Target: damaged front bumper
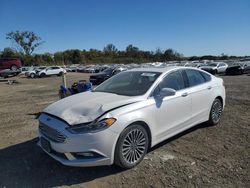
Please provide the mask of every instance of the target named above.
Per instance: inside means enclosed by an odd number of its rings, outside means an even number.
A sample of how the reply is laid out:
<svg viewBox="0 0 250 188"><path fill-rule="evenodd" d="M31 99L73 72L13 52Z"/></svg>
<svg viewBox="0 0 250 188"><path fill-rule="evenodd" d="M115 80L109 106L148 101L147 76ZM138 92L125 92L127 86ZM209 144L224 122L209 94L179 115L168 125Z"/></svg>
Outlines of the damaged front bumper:
<svg viewBox="0 0 250 188"><path fill-rule="evenodd" d="M109 129L94 133L73 134L66 130L69 125L56 117L50 116L47 114L40 114L39 121L43 126L47 127L43 129L39 128L39 139L38 144L45 152L56 160L67 166L79 166L83 167L92 166L109 165L113 164L115 147L116 142L118 138L118 134Z"/></svg>

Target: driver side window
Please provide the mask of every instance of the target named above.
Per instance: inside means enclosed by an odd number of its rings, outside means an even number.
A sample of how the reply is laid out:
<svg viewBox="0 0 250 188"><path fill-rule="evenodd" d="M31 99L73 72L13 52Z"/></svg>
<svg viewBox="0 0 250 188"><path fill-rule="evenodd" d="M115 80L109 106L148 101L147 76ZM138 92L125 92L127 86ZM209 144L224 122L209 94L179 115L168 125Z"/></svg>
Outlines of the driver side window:
<svg viewBox="0 0 250 188"><path fill-rule="evenodd" d="M185 88L185 84L181 73L180 71L175 71L170 73L165 77L163 79L155 89L154 94L160 93L158 92L163 88L169 88L173 89L177 91Z"/></svg>

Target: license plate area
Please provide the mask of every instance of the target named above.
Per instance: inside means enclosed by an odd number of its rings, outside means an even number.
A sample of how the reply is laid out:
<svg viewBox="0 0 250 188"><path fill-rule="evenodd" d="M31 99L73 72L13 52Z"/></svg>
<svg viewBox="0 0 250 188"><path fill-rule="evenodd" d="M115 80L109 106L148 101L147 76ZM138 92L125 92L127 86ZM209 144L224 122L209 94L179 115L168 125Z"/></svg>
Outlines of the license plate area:
<svg viewBox="0 0 250 188"><path fill-rule="evenodd" d="M49 141L42 137L40 139L42 148L49 153L51 152L51 146Z"/></svg>

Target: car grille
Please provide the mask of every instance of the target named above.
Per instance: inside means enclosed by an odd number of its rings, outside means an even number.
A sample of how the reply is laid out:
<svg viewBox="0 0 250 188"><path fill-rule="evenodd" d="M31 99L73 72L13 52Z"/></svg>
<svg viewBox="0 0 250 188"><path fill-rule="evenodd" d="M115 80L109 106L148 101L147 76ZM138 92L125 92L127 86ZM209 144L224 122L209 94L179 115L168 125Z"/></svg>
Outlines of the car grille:
<svg viewBox="0 0 250 188"><path fill-rule="evenodd" d="M66 136L61 133L57 130L50 127L40 122L39 125L39 129L41 133L42 134L49 139L53 141L58 143L62 143L65 142L66 138Z"/></svg>

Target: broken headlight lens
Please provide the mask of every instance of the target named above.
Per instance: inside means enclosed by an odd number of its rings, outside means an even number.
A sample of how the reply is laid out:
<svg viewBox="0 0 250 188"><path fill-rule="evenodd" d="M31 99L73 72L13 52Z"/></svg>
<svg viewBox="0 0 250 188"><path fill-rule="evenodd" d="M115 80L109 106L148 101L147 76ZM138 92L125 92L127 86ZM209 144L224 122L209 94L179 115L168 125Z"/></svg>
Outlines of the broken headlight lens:
<svg viewBox="0 0 250 188"><path fill-rule="evenodd" d="M107 128L115 123L116 119L114 118L107 118L99 121L95 121L87 124L85 123L77 125L70 127L67 128L67 130L71 133L75 134L90 133L97 132Z"/></svg>

